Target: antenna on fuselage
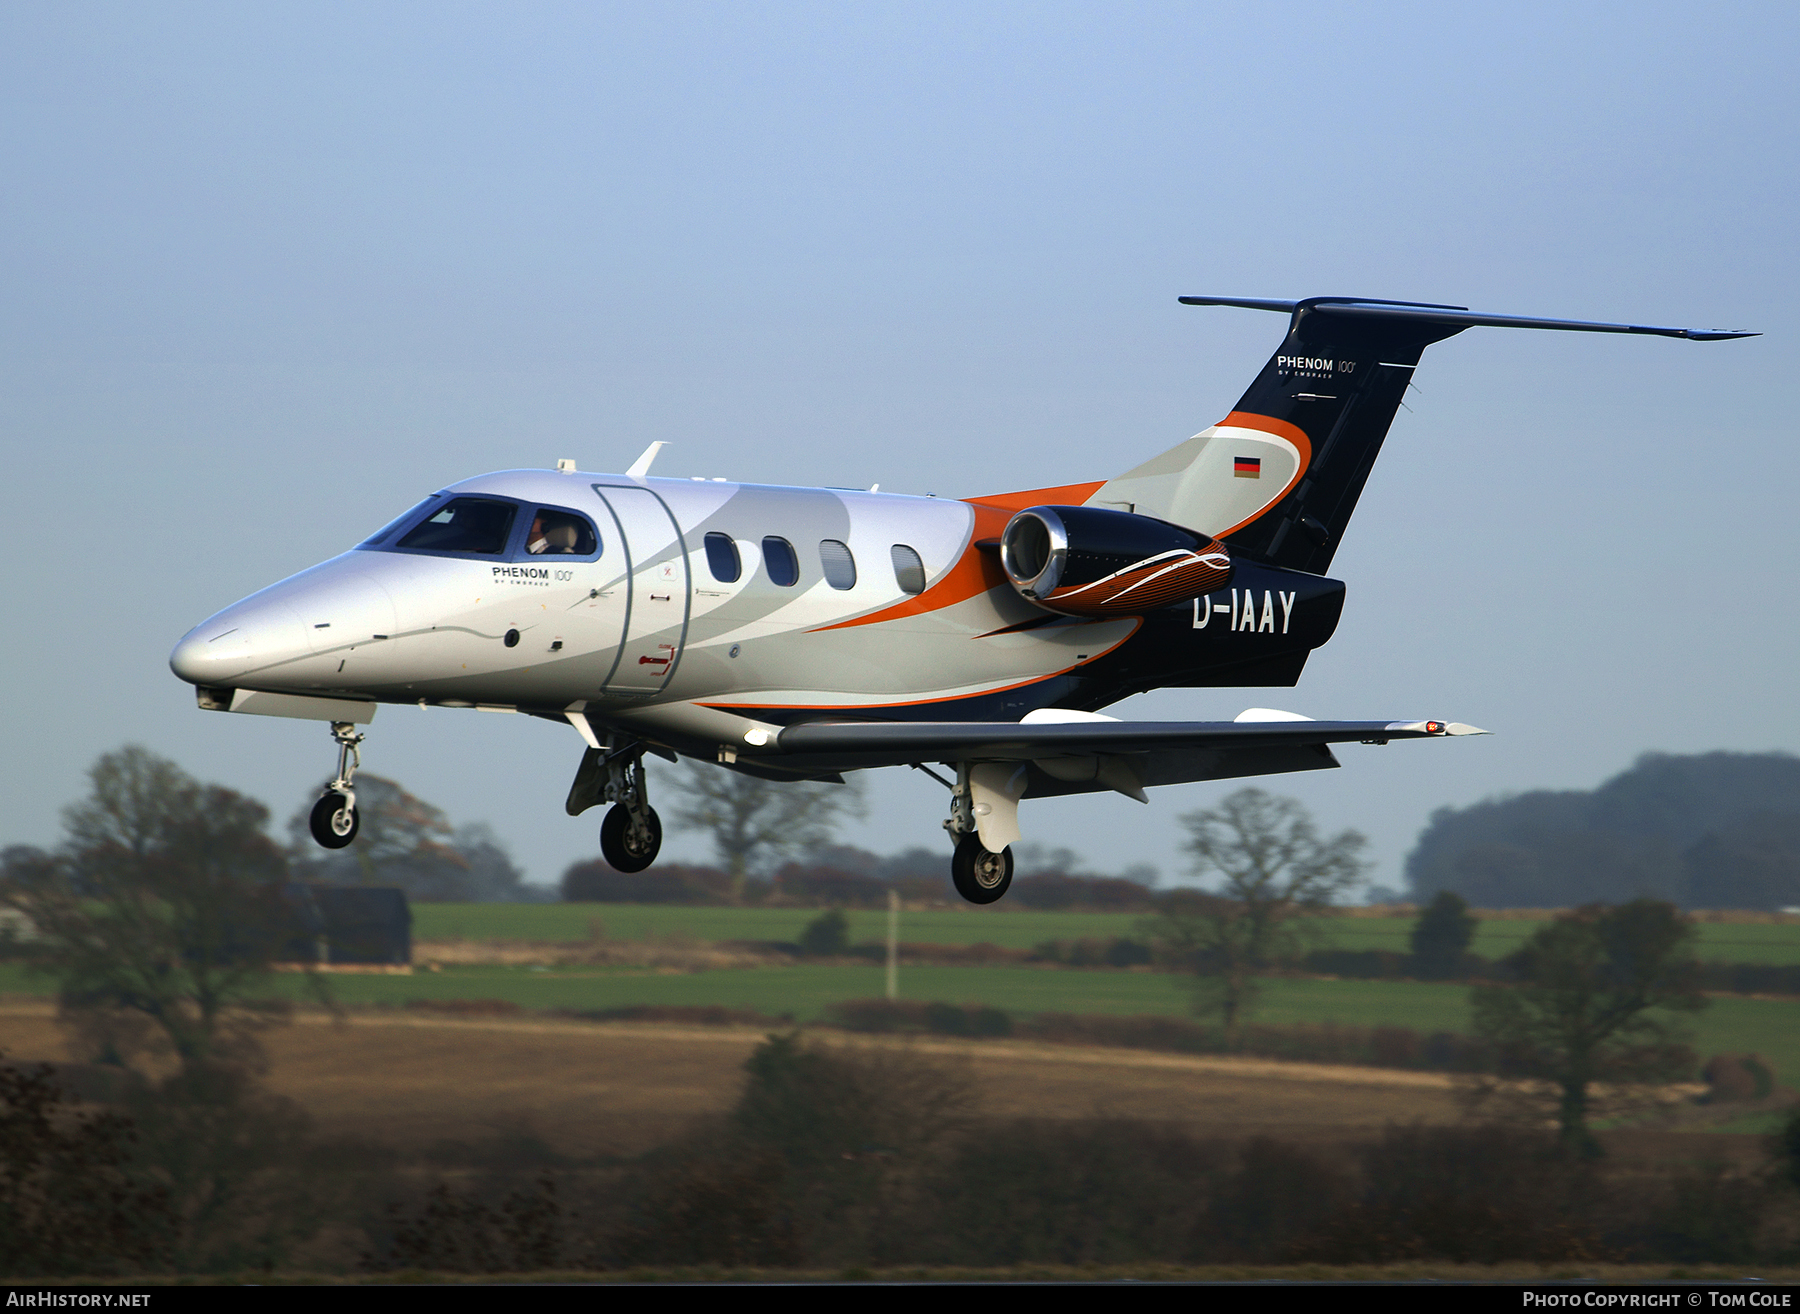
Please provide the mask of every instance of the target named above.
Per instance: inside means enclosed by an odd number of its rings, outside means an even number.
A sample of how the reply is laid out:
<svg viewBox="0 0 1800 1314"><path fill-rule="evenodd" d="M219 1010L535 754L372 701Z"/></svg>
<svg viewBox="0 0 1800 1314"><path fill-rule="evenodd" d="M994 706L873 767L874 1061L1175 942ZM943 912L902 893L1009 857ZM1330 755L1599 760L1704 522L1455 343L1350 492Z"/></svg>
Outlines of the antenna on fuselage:
<svg viewBox="0 0 1800 1314"><path fill-rule="evenodd" d="M626 472L627 477L638 479L646 478L649 471L660 450L668 444L662 440L651 443L630 467Z"/></svg>

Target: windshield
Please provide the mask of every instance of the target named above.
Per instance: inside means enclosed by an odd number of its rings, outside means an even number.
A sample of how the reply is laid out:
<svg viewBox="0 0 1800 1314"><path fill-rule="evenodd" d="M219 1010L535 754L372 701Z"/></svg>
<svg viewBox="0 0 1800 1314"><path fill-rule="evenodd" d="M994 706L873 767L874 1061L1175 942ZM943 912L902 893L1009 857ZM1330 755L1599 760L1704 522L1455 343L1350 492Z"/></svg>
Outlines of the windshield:
<svg viewBox="0 0 1800 1314"><path fill-rule="evenodd" d="M433 494L384 526L374 534L363 540L361 546L374 546L382 543L431 505L441 500L441 494Z"/></svg>
<svg viewBox="0 0 1800 1314"><path fill-rule="evenodd" d="M395 547L436 551L476 553L497 555L505 551L516 510L513 503L459 496L404 534Z"/></svg>

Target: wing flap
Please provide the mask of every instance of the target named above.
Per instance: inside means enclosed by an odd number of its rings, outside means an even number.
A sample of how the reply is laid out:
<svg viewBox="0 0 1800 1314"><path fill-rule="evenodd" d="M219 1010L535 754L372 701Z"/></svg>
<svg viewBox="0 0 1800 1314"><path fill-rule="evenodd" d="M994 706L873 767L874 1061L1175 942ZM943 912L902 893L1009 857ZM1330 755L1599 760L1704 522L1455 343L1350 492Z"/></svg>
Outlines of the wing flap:
<svg viewBox="0 0 1800 1314"><path fill-rule="evenodd" d="M1432 738L1485 732L1461 724L1436 721L1146 722L1107 721L1063 723L813 721L785 727L776 743L782 754L843 761L846 766L903 764L918 761L1020 761L1191 750L1221 751L1316 746L1352 742L1384 743L1398 739Z"/></svg>

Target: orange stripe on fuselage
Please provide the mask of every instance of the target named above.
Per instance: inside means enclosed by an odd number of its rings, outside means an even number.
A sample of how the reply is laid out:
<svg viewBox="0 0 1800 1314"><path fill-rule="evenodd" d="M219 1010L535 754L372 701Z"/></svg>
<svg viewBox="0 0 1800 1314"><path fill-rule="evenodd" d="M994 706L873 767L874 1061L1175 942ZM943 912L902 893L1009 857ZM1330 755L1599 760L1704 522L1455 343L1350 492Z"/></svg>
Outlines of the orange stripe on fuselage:
<svg viewBox="0 0 1800 1314"><path fill-rule="evenodd" d="M1104 485L1105 481L1087 483L970 498L965 500L973 504L1000 508L1012 512L1040 505L1081 505Z"/></svg>
<svg viewBox="0 0 1800 1314"><path fill-rule="evenodd" d="M1010 587L996 553L985 552L974 545L983 539L998 538L1014 512L1036 505L1079 505L1101 487L1104 481L964 499L973 508L974 518L970 538L956 564L925 592L867 615L819 627L814 632L893 620L947 608L999 587Z"/></svg>

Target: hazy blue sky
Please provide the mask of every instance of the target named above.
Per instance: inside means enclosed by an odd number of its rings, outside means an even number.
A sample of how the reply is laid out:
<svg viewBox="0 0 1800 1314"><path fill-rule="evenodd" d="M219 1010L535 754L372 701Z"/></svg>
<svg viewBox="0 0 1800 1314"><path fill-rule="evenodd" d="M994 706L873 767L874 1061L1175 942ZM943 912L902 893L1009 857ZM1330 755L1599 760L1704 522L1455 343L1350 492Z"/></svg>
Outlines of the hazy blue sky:
<svg viewBox="0 0 1800 1314"><path fill-rule="evenodd" d="M1715 344L1476 330L1430 349L1333 569L1350 587L1344 623L1294 691L1172 691L1123 703L1124 716L1227 717L1252 704L1335 717L1448 716L1494 729L1492 739L1342 750L1345 770L1263 782L1372 837L1388 883L1431 809L1526 787L1589 787L1646 750L1795 749L1795 250L1799 11L1792 4L1430 5L3 5L0 11L0 417L12 565L4 571L6 742L0 842L49 842L96 754L136 740L290 813L332 760L322 725L201 713L165 658L186 628L239 596L345 548L432 489L479 472L575 457L585 469L620 470L652 439L670 441L657 472L963 495L1107 477L1221 418L1282 335L1275 315L1177 306L1179 294L1415 298L1517 313L1762 329L1767 337ZM374 724L364 760L465 820L489 820L537 880L594 851L598 818L562 815L580 741L527 718L387 708ZM1027 837L1072 846L1102 868L1145 860L1178 872L1179 816L1230 785L1024 806ZM883 773L856 841L881 850L941 841L942 790L912 773Z"/></svg>

